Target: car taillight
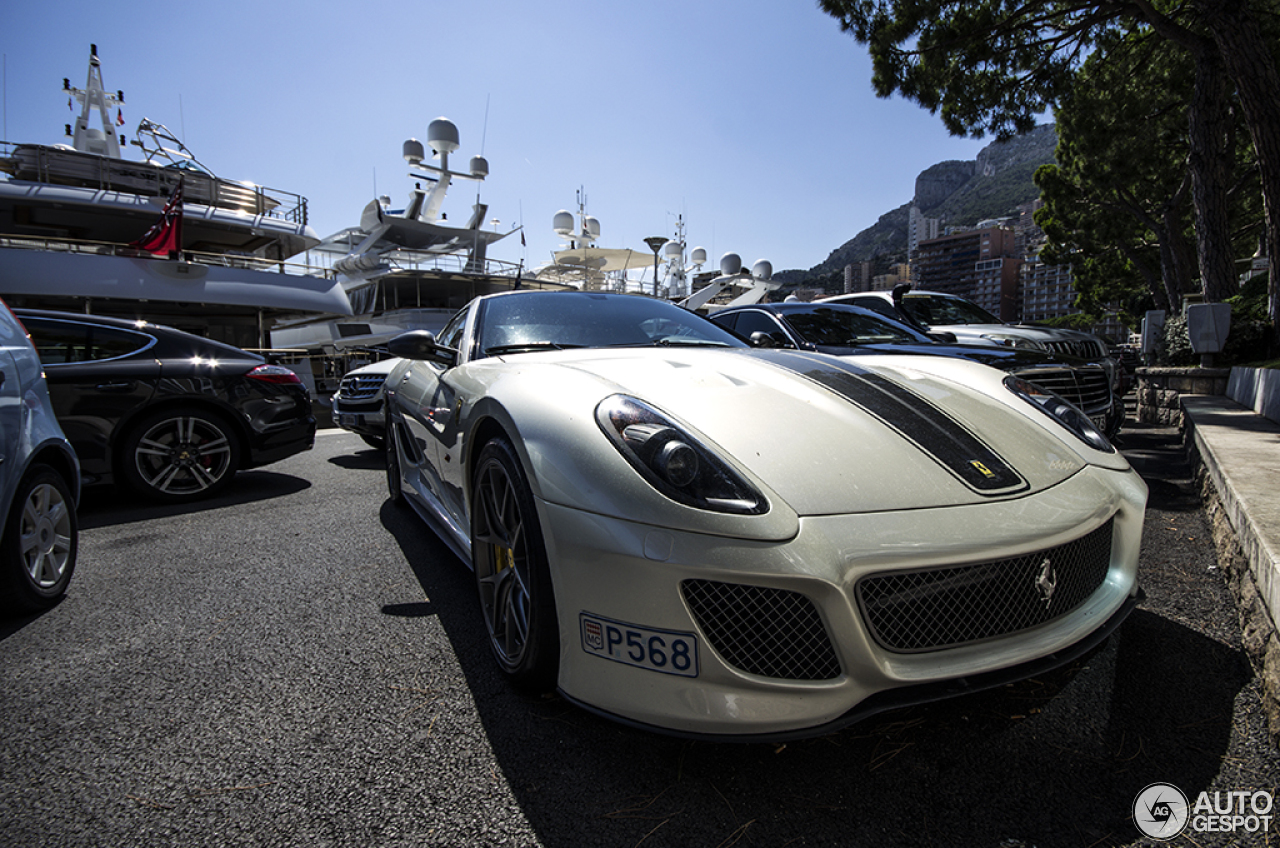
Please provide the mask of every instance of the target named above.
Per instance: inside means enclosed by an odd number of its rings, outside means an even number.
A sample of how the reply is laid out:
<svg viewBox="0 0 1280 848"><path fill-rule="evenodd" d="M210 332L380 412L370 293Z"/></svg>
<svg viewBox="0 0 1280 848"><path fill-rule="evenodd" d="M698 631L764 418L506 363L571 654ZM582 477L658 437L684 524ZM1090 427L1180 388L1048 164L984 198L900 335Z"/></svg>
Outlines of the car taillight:
<svg viewBox="0 0 1280 848"><path fill-rule="evenodd" d="M275 384L297 384L302 382L295 372L283 366L267 364L256 367L245 375L249 378Z"/></svg>

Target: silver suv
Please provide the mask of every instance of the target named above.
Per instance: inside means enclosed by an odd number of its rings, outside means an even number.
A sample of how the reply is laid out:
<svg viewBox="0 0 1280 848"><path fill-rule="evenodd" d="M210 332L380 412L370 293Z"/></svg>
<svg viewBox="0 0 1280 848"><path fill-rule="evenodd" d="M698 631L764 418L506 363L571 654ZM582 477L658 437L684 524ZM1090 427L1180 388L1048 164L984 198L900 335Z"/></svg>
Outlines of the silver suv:
<svg viewBox="0 0 1280 848"><path fill-rule="evenodd" d="M342 378L338 392L332 397L332 410L334 422L337 426L360 435L365 442L374 448L381 449L385 446L384 391L384 380L393 367L401 361L397 358L391 358L353 369Z"/></svg>
<svg viewBox="0 0 1280 848"><path fill-rule="evenodd" d="M79 463L52 410L40 360L24 328L7 306L0 300L0 518L4 519L0 536L0 606L8 613L29 613L51 607L64 594L74 571L78 548L77 504L80 492Z"/></svg>

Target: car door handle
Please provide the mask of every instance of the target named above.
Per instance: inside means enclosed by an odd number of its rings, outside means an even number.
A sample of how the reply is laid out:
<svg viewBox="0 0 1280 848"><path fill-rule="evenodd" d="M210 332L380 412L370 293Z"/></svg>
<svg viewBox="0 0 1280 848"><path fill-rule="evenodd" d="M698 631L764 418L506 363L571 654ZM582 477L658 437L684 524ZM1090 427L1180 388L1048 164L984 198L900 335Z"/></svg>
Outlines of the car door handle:
<svg viewBox="0 0 1280 848"><path fill-rule="evenodd" d="M114 382L101 383L96 386L97 390L107 392L122 392L131 391L137 384L133 381L118 381Z"/></svg>
<svg viewBox="0 0 1280 848"><path fill-rule="evenodd" d="M2 370L0 370L0 387L2 387L5 381L5 372Z"/></svg>

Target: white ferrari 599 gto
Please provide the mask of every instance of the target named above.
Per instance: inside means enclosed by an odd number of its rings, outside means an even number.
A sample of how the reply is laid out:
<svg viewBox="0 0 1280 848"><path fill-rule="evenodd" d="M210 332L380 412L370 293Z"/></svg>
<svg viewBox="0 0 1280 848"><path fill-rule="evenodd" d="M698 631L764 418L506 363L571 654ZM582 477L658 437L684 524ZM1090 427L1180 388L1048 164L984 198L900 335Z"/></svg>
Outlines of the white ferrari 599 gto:
<svg viewBox="0 0 1280 848"><path fill-rule="evenodd" d="M638 726L694 737L784 739L826 732L880 710L1009 682L1070 660L1103 641L1140 598L1136 575L1147 487L1080 409L1016 377L982 364L944 357L884 355L861 361L793 350L758 350L702 317L660 300L620 293L518 291L476 298L436 336L419 330L393 339L389 352L405 359L386 378L388 483L392 499L410 503L473 570L495 658L514 684L556 690L583 707Z"/></svg>

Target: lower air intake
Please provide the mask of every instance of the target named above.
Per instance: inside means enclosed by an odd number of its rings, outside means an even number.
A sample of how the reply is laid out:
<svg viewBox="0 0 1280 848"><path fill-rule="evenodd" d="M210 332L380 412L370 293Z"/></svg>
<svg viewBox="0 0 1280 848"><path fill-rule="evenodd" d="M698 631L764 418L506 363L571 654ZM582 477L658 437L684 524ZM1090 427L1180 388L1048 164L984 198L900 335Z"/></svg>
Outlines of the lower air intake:
<svg viewBox="0 0 1280 848"><path fill-rule="evenodd" d="M698 579L681 582L683 596L711 647L730 665L745 672L766 677L790 680L829 680L840 676L841 668L830 639L813 602L805 596L794 591Z"/></svg>

